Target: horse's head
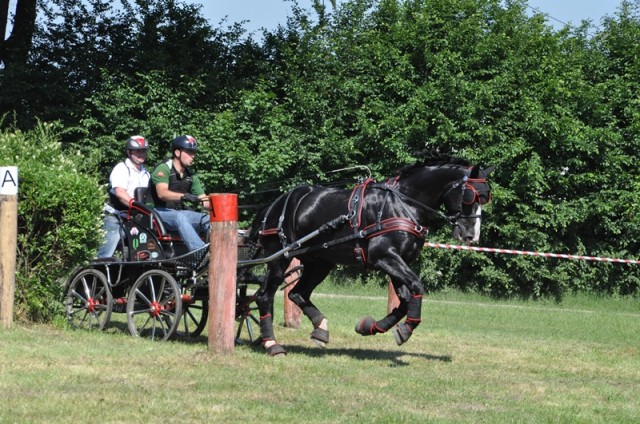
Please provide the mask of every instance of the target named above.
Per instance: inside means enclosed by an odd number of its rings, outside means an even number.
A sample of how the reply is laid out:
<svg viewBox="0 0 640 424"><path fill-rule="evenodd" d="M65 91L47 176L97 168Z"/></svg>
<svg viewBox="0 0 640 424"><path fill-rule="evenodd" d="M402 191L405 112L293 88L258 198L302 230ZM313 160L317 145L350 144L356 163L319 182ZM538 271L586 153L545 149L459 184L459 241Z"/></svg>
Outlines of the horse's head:
<svg viewBox="0 0 640 424"><path fill-rule="evenodd" d="M489 184L486 179L494 167L484 169L478 165L471 167L470 172L461 179L453 182L447 191L443 199L444 204L448 214L448 218L454 227L453 234L454 238L467 244L475 243L479 242L481 223L482 206L488 203L491 199L491 189Z"/></svg>

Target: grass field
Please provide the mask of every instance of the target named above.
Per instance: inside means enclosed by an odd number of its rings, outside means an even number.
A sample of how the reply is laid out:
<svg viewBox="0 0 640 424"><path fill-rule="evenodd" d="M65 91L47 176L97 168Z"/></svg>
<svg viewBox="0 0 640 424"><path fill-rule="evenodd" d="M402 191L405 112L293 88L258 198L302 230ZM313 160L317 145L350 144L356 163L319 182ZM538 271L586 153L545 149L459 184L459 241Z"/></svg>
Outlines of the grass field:
<svg viewBox="0 0 640 424"><path fill-rule="evenodd" d="M381 318L386 311L386 292L368 290L365 295L335 289L333 294L318 295L314 300L330 320L331 342L325 350L309 342L310 324L303 318L301 329L276 328L279 338L290 353L284 358L270 358L259 348L239 344L232 355L216 356L207 350L206 337L196 342L152 342L131 337L121 325L114 324L101 334L50 327L14 325L10 330L0 330L0 423L65 423L86 422L119 423L165 422L174 423L208 422L233 423L361 423L484 422L623 423L640 422L640 301L631 299L601 299L583 296L567 298L561 305L550 302L498 302L478 296L444 292L424 299L422 324L405 346L397 347L391 333L364 338L352 330L358 319L368 314ZM282 322L281 313L276 315L276 322Z"/></svg>

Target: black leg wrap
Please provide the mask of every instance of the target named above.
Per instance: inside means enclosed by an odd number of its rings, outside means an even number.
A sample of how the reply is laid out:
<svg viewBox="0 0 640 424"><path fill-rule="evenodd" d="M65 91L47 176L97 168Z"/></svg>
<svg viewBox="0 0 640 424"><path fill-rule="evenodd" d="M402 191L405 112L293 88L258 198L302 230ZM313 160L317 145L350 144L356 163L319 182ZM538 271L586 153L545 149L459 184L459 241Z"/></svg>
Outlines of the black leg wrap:
<svg viewBox="0 0 640 424"><path fill-rule="evenodd" d="M421 322L421 317L422 295L413 295L410 299L408 306L407 315L407 322L416 322L414 328Z"/></svg>
<svg viewBox="0 0 640 424"><path fill-rule="evenodd" d="M322 314L317 308L311 301L303 301L300 303L297 302L303 297L298 297L300 298L293 302L300 307L303 313L312 323L316 327L321 323L324 318Z"/></svg>
<svg viewBox="0 0 640 424"><path fill-rule="evenodd" d="M260 317L260 328L261 336L264 340L275 339L272 322L272 314L268 314Z"/></svg>
<svg viewBox="0 0 640 424"><path fill-rule="evenodd" d="M396 342L399 346L405 343L411 336L414 330L421 322L421 313L422 295L413 295L409 302L406 321L403 323L399 323L394 329L394 335Z"/></svg>
<svg viewBox="0 0 640 424"><path fill-rule="evenodd" d="M317 314L312 317L310 316L308 316L312 323L314 327L314 328L318 328L322 322L325 318L322 314L318 312Z"/></svg>
<svg viewBox="0 0 640 424"><path fill-rule="evenodd" d="M272 323L272 314L267 314L260 317L260 325L262 340L262 344L265 348L269 356L273 356L286 355L286 350L279 344L275 341ZM270 342L275 342L268 347L267 345Z"/></svg>
<svg viewBox="0 0 640 424"><path fill-rule="evenodd" d="M379 333L384 333L390 329L400 321L405 314L406 308L399 307L394 309L391 313L381 320L376 322L375 325Z"/></svg>

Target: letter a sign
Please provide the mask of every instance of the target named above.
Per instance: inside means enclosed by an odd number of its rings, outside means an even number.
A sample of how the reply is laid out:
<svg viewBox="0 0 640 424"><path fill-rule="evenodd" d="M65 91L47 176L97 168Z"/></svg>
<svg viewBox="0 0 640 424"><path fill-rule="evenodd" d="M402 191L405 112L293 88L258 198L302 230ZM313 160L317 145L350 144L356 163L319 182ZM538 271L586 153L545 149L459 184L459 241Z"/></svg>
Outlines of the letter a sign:
<svg viewBox="0 0 640 424"><path fill-rule="evenodd" d="M0 167L0 195L17 195L18 189L18 167Z"/></svg>

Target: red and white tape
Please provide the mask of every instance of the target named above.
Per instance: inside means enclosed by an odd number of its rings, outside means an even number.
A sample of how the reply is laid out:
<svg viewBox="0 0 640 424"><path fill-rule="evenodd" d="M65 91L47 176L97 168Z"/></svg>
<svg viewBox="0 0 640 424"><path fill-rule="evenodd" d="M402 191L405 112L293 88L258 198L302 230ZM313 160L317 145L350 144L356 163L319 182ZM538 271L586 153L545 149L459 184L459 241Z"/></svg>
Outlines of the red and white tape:
<svg viewBox="0 0 640 424"><path fill-rule="evenodd" d="M636 264L640 264L640 260L630 259L624 259L600 257L567 254L549 253L530 251L503 249L470 246L445 244L439 243L426 242L425 246L437 248L460 250L465 250L485 252L507 254L530 256L546 257L567 259L615 263Z"/></svg>

